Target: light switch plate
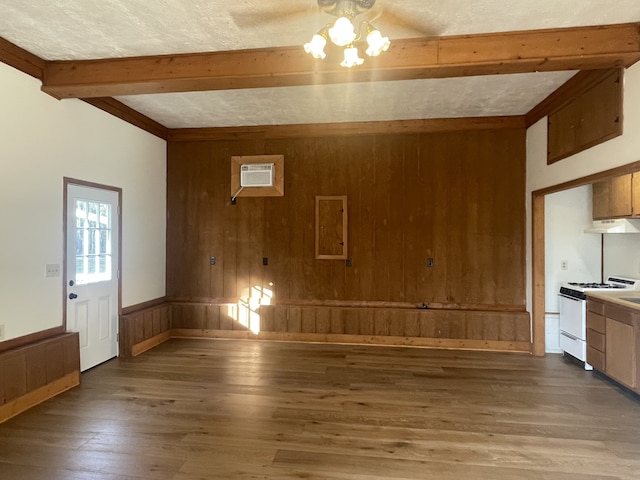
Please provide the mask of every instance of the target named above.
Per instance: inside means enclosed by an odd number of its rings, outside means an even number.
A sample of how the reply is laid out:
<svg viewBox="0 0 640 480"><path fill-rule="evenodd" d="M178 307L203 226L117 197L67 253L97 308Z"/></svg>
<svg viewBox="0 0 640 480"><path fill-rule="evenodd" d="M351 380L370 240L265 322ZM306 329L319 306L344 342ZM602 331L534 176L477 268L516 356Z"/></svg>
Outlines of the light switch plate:
<svg viewBox="0 0 640 480"><path fill-rule="evenodd" d="M46 264L46 277L59 277L60 275L60 264Z"/></svg>
<svg viewBox="0 0 640 480"><path fill-rule="evenodd" d="M4 338L4 325L0 325L0 340L3 340Z"/></svg>

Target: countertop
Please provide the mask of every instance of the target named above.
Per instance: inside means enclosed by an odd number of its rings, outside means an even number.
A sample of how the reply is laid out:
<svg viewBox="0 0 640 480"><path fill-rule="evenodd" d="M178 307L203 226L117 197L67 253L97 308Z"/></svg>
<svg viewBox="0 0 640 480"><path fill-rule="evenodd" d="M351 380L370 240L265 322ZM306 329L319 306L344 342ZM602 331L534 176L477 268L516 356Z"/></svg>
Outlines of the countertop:
<svg viewBox="0 0 640 480"><path fill-rule="evenodd" d="M628 307L640 311L640 304L632 301L623 300L629 298L636 299L640 302L640 291L630 291L618 291L614 292L610 291L606 292L587 292L587 297L589 297L600 300L607 301L623 306Z"/></svg>

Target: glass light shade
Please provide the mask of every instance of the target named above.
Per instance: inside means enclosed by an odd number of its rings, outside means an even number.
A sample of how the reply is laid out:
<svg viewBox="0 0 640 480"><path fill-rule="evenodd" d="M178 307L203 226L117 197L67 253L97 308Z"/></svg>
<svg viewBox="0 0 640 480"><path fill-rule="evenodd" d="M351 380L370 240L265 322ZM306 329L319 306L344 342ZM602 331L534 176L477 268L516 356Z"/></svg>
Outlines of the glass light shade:
<svg viewBox="0 0 640 480"><path fill-rule="evenodd" d="M365 61L358 56L358 51L356 47L348 47L350 48L345 48L344 53L344 59L340 65L344 67L350 68L354 66L360 65Z"/></svg>
<svg viewBox="0 0 640 480"><path fill-rule="evenodd" d="M370 56L379 56L382 52L387 51L390 45L390 41L388 37L382 37L380 31L376 30L372 30L367 36L368 49L366 50L366 54Z"/></svg>
<svg viewBox="0 0 640 480"><path fill-rule="evenodd" d="M311 54L314 58L319 59L324 59L326 56L324 49L327 43L326 38L319 34L315 34L310 42L304 45L305 52Z"/></svg>
<svg viewBox="0 0 640 480"><path fill-rule="evenodd" d="M328 31L329 37L333 43L339 46L346 46L352 43L357 37L354 26L348 18L344 17L340 17Z"/></svg>

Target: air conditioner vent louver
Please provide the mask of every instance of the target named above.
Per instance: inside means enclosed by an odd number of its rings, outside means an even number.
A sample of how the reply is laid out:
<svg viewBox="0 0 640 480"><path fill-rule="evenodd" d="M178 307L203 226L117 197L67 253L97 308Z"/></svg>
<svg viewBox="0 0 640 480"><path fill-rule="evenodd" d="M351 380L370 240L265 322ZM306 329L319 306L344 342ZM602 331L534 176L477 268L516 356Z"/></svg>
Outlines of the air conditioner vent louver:
<svg viewBox="0 0 640 480"><path fill-rule="evenodd" d="M274 163L265 163L263 164L245 164L240 166L240 183L241 187L272 187L273 183Z"/></svg>

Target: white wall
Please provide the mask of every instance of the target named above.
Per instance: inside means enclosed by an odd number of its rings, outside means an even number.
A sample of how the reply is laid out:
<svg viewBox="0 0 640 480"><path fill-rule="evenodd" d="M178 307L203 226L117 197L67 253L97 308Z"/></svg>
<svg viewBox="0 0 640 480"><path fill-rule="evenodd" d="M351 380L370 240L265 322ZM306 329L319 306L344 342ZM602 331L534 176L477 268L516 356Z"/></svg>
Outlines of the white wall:
<svg viewBox="0 0 640 480"><path fill-rule="evenodd" d="M584 233L584 229L592 224L592 189L589 185L545 196L545 292L546 312L558 313L558 295L559 285L564 282L576 281L585 282L589 281L596 282L601 281L601 261L602 257L601 240L602 236L598 234ZM567 261L567 270L561 270L561 261Z"/></svg>
<svg viewBox="0 0 640 480"><path fill-rule="evenodd" d="M600 281L602 252L601 243L601 235L584 233L584 229L592 224L592 187L589 185L547 195L545 199L545 301L546 306L545 323L545 352L550 353L561 353L558 296L560 283L574 281ZM567 261L567 270L562 270L561 261Z"/></svg>
<svg viewBox="0 0 640 480"><path fill-rule="evenodd" d="M0 324L5 325L5 340L62 325L62 278L45 278L45 265L51 263L63 264L62 241L63 176L123 188L122 306L129 306L165 295L166 166L166 142L79 100L58 101L40 91L40 82L0 62Z"/></svg>
<svg viewBox="0 0 640 480"><path fill-rule="evenodd" d="M640 234L609 234L604 236L604 247L603 266L605 278L611 275L615 275L633 278L640 278Z"/></svg>
<svg viewBox="0 0 640 480"><path fill-rule="evenodd" d="M531 192L592 174L640 160L640 89L640 62L626 70L624 86L624 131L623 135L550 165L546 165L547 137L547 121L546 117L529 128L527 134L527 186L526 190L527 218L527 310L531 311L531 299L532 295L531 278L532 273L531 260Z"/></svg>

